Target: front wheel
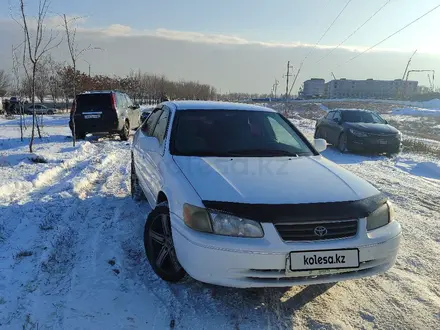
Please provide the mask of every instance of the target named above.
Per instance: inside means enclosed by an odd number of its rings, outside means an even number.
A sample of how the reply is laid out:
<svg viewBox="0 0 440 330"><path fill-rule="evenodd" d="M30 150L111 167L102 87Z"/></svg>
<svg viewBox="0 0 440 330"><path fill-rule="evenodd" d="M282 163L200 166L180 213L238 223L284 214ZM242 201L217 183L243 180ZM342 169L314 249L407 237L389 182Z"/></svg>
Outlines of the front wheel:
<svg viewBox="0 0 440 330"><path fill-rule="evenodd" d="M150 213L145 224L144 235L144 245L149 262L155 273L164 280L170 282L177 282L184 278L186 273L177 258L172 235L169 210L167 204L160 204Z"/></svg>
<svg viewBox="0 0 440 330"><path fill-rule="evenodd" d="M338 148L341 153L344 153L347 149L347 135L344 133L342 133L339 138L338 143Z"/></svg>

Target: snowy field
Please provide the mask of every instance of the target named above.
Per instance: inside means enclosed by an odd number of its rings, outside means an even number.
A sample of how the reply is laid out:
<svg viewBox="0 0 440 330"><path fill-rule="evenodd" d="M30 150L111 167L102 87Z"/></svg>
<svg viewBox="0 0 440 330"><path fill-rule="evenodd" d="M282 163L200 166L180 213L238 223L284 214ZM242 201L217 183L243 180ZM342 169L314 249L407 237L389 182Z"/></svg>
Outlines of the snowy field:
<svg viewBox="0 0 440 330"><path fill-rule="evenodd" d="M26 142L20 142L17 121L0 119L0 329L7 329L308 329L440 329L440 160L409 154L401 154L395 158L343 155L331 148L324 152L324 156L366 179L387 194L395 204L397 220L402 224L404 237L396 266L384 275L331 285L303 286L281 289L238 290L207 285L188 279L182 283L170 285L157 278L146 261L142 239L144 222L150 210L147 204L132 202L129 191L130 143L108 138L88 138L73 149L65 116L46 116L43 139L36 142L35 154L45 158L48 163L32 163ZM313 133L314 121L297 116L291 120L310 138Z"/></svg>

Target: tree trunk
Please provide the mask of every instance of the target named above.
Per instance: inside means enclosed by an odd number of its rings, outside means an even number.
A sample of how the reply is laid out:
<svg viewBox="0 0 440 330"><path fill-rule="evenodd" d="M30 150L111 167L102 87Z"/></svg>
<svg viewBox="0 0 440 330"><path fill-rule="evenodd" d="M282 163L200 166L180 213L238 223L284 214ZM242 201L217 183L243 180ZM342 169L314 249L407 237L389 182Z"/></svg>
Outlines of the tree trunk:
<svg viewBox="0 0 440 330"><path fill-rule="evenodd" d="M36 65L37 64L33 63L32 80L32 85L31 87L32 95L31 99L33 112L32 117L33 117L32 121L32 125L31 138L29 145L29 149L30 153L33 153L33 146L35 134L36 117L35 102L35 83ZM38 132L40 137L41 139L41 137L38 124L37 122Z"/></svg>
<svg viewBox="0 0 440 330"><path fill-rule="evenodd" d="M72 123L72 129L73 147L77 146L76 145L76 125L75 121L76 105L76 64L74 60L73 62L73 92L72 111L71 117Z"/></svg>
<svg viewBox="0 0 440 330"><path fill-rule="evenodd" d="M20 137L22 143L23 141L23 108L20 102L18 104L19 108L20 124Z"/></svg>

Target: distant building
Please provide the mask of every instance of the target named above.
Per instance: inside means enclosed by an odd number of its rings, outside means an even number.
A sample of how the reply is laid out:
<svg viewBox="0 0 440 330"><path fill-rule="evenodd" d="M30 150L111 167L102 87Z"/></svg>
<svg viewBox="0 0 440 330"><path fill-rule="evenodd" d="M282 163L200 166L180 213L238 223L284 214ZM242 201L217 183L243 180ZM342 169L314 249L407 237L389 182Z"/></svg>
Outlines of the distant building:
<svg viewBox="0 0 440 330"><path fill-rule="evenodd" d="M332 98L378 98L382 99L395 98L396 96L404 94L408 97L410 97L418 92L418 81L405 81L400 79L392 80L375 80L371 79L363 80L349 80L342 78L343 79L333 80L325 84L325 89L327 97Z"/></svg>
<svg viewBox="0 0 440 330"><path fill-rule="evenodd" d="M325 80L320 78L313 78L304 82L304 87L302 92L302 96L306 98L321 97L325 96Z"/></svg>

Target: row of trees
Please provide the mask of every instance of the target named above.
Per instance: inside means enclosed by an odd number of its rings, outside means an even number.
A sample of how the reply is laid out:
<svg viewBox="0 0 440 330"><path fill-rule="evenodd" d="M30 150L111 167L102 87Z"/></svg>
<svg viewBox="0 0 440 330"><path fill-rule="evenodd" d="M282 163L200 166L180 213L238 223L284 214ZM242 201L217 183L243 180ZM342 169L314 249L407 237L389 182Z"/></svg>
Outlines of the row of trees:
<svg viewBox="0 0 440 330"><path fill-rule="evenodd" d="M163 76L139 72L132 72L124 77L101 75L96 75L90 76L83 72L78 71L74 72L72 66L65 66L56 62L48 55L41 60L36 70L35 85L35 96L41 103L49 95L54 101L62 99L66 100L74 98L73 86L76 85L76 93L80 93L88 90L119 90L127 93L137 102L143 102L150 99L157 99L165 94L172 99L188 99L211 100L216 99L217 95L216 90L213 86L192 81L172 81ZM4 96L8 92L12 95L22 95L28 99L32 99L32 77L21 77L19 84L13 84L10 75L3 71L0 71L0 96Z"/></svg>

